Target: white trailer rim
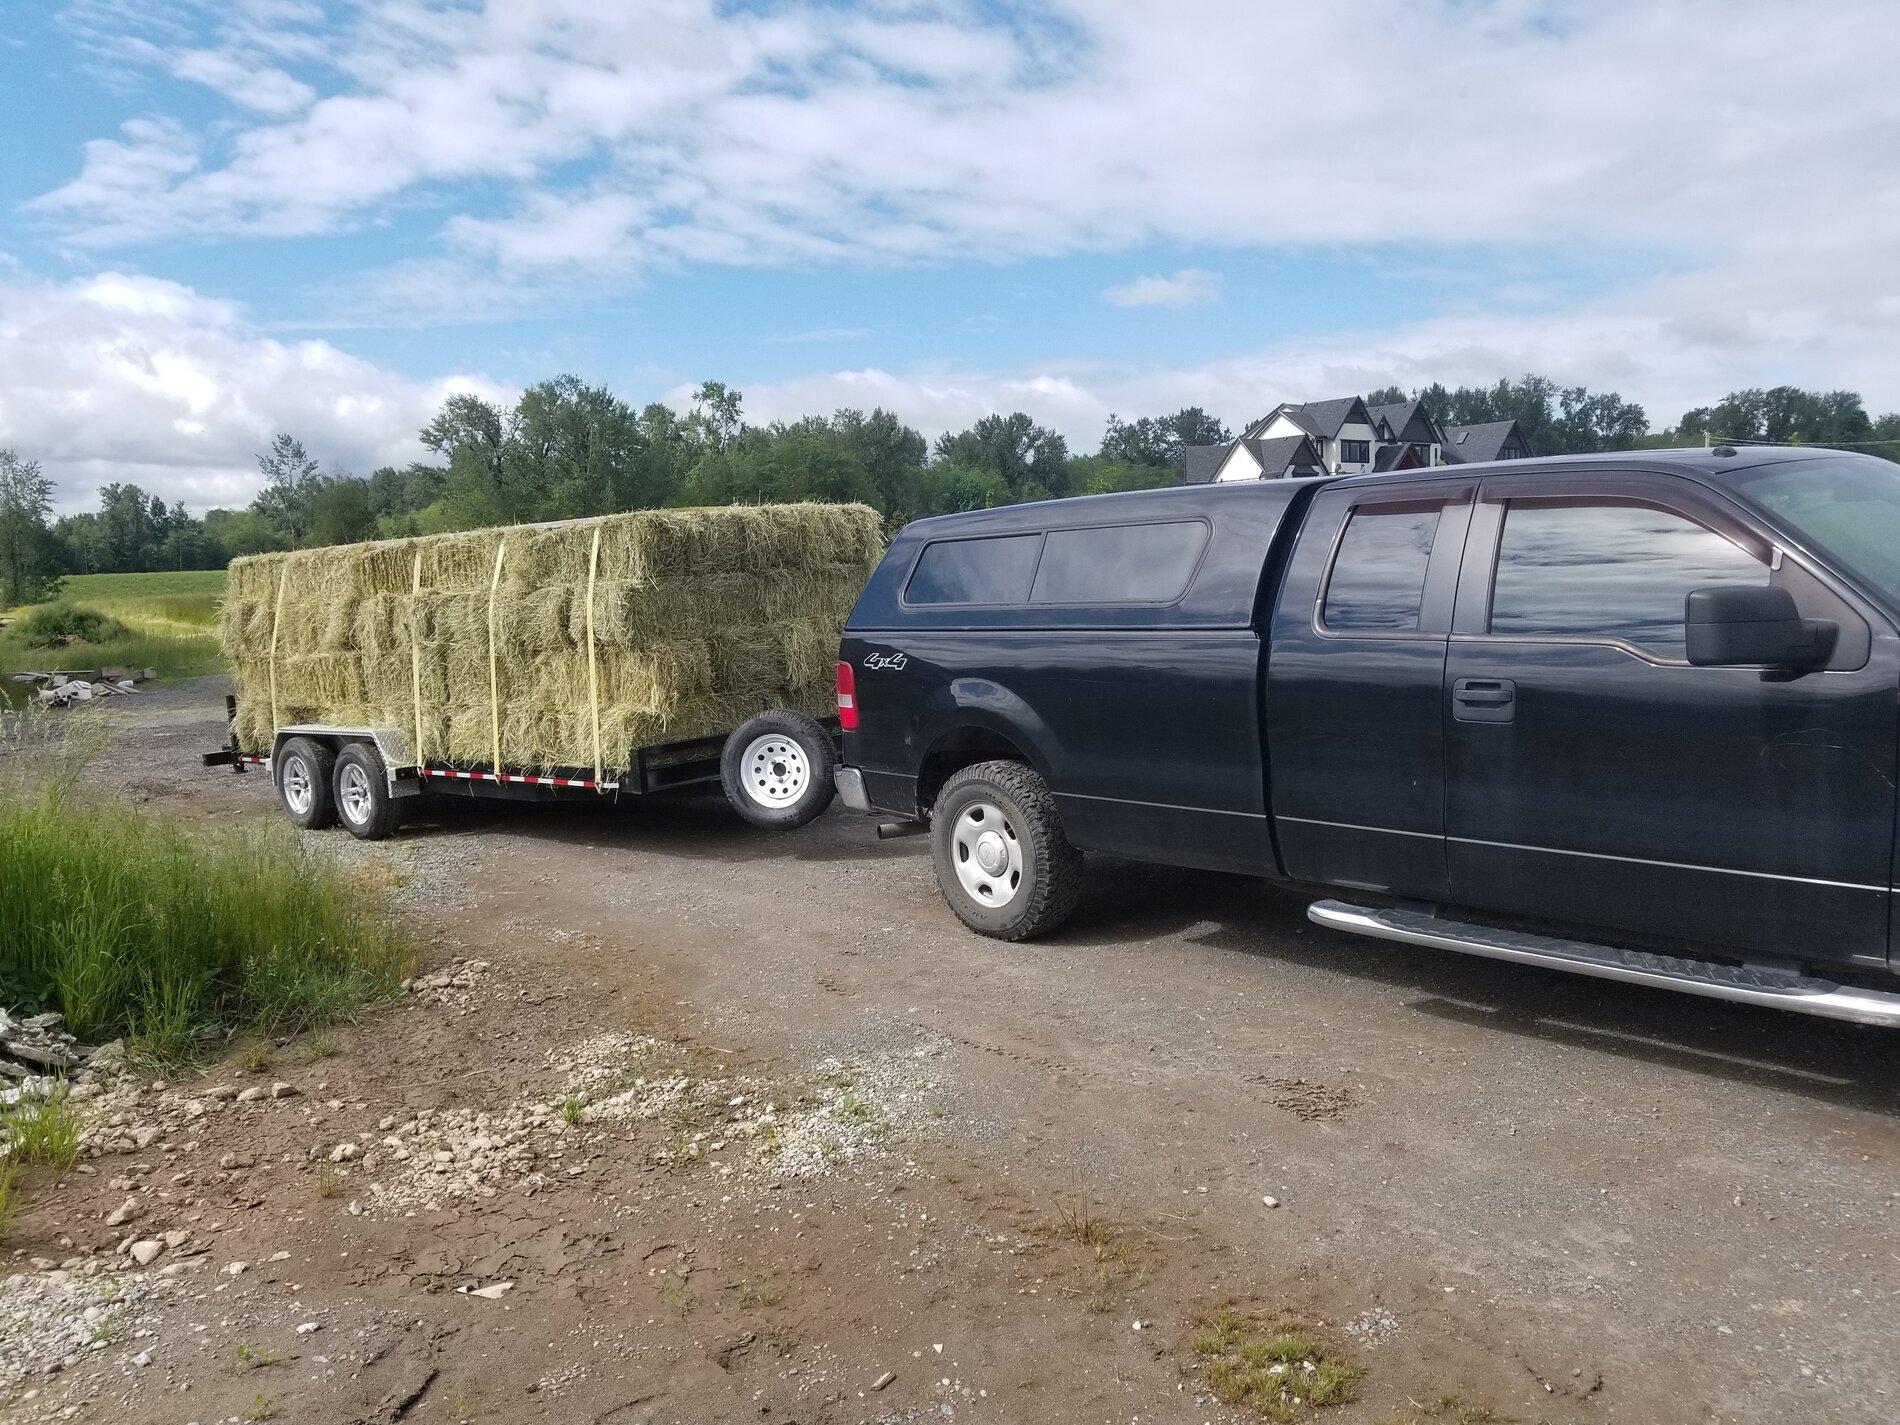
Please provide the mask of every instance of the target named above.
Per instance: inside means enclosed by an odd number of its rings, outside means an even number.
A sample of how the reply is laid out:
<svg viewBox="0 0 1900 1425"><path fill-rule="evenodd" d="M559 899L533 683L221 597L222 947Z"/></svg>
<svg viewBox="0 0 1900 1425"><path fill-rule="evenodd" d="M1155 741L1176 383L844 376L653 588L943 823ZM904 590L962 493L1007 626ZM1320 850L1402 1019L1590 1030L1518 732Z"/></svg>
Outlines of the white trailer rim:
<svg viewBox="0 0 1900 1425"><path fill-rule="evenodd" d="M959 883L972 899L989 909L1005 908L1021 890L1025 860L1021 841L1002 809L990 802L976 802L963 809L953 826L951 838L953 860Z"/></svg>
<svg viewBox="0 0 1900 1425"><path fill-rule="evenodd" d="M367 821L371 813L374 795L368 775L360 765L350 762L343 767L340 774L338 804L344 815L354 824L360 825Z"/></svg>
<svg viewBox="0 0 1900 1425"><path fill-rule="evenodd" d="M811 761L798 741L781 734L772 733L755 738L746 748L741 761L742 783L747 794L753 801L768 808L781 809L796 803L812 782Z"/></svg>
<svg viewBox="0 0 1900 1425"><path fill-rule="evenodd" d="M298 754L284 760L281 776L281 790L285 804L293 815L304 816L310 811L313 800L313 778L311 769L306 759Z"/></svg>

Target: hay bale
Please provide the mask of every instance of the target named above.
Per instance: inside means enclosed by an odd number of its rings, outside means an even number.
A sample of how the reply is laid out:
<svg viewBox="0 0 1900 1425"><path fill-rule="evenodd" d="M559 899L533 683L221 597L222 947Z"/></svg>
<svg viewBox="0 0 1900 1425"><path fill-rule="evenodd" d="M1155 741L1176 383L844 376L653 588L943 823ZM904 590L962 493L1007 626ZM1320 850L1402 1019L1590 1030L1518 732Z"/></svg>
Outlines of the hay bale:
<svg viewBox="0 0 1900 1425"><path fill-rule="evenodd" d="M829 711L834 653L848 612L883 550L879 517L865 506L789 505L658 511L245 558L233 562L220 613L220 639L233 664L238 706L235 735L247 751L267 750L273 728L271 681L275 669L276 720L416 727L419 713L427 760L486 765L493 758L495 713L490 700L490 651L499 695L503 762L524 768L592 766L595 724L588 679L588 568L598 533L599 561L591 612L603 758L609 769L624 769L635 747L720 733L767 706Z"/></svg>

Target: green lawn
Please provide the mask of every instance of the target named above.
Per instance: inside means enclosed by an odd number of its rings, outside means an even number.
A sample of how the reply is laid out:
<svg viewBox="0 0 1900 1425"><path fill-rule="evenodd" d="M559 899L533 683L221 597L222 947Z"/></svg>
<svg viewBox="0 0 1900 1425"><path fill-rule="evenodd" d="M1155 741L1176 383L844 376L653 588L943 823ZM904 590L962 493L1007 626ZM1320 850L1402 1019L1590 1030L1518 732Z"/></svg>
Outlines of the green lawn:
<svg viewBox="0 0 1900 1425"><path fill-rule="evenodd" d="M51 649L29 648L13 629L0 628L0 702L18 699L28 685L10 683L4 676L17 671L48 671L122 665L157 668L160 678L197 676L220 671L226 666L215 640L216 609L226 575L219 570L68 576L62 583L59 601L104 613L126 626L127 634L98 644L78 643ZM22 608L3 616L15 624Z"/></svg>

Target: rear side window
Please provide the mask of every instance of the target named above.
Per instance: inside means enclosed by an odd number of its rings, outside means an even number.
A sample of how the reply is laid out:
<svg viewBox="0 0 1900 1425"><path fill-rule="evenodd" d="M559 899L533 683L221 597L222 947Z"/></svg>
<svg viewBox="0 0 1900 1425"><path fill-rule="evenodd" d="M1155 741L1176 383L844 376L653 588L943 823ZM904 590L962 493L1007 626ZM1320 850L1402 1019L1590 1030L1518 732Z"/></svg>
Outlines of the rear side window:
<svg viewBox="0 0 1900 1425"><path fill-rule="evenodd" d="M1441 503L1412 503L1366 506L1354 509L1342 534L1323 604L1322 621L1328 630L1409 631L1418 629L1425 577L1442 507Z"/></svg>
<svg viewBox="0 0 1900 1425"><path fill-rule="evenodd" d="M1208 526L1198 520L1156 524L1094 527L1049 532L1035 579L1031 602L1041 604L1167 603L1184 594L1208 540Z"/></svg>
<svg viewBox="0 0 1900 1425"><path fill-rule="evenodd" d="M1581 499L1546 503L1511 502L1506 513L1494 579L1489 628L1492 633L1511 636L1605 639L1627 642L1669 659L1685 658L1685 600L1693 589L1734 584L1767 585L1771 574L1763 559L1687 516L1631 502Z"/></svg>
<svg viewBox="0 0 1900 1425"><path fill-rule="evenodd" d="M908 581L904 595L905 602L914 605L982 604L1018 604L1027 602L1043 536L1034 534L933 542L925 547Z"/></svg>

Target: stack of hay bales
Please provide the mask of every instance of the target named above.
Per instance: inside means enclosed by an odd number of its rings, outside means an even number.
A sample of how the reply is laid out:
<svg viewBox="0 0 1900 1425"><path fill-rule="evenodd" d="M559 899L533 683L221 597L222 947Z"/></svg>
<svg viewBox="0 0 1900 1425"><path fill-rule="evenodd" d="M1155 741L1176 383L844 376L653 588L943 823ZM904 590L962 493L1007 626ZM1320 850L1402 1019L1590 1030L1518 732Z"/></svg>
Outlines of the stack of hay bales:
<svg viewBox="0 0 1900 1425"><path fill-rule="evenodd" d="M805 504L654 511L240 558L232 563L220 615L220 638L234 668L240 749L267 753L276 726L310 724L400 727L425 761L486 768L497 760L514 769L594 768L610 771L625 769L633 748L727 732L751 714L775 706L822 714L832 708L834 659L844 621L883 549L879 517L864 505Z"/></svg>

